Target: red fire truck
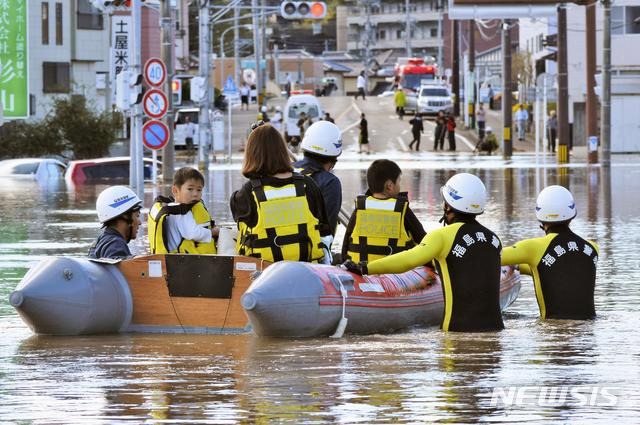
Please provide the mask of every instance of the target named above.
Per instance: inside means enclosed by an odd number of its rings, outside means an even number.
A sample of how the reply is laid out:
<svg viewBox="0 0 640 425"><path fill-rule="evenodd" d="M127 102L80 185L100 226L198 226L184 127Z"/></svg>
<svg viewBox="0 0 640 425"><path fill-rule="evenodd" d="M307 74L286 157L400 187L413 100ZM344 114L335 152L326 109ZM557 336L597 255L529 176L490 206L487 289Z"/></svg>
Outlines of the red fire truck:
<svg viewBox="0 0 640 425"><path fill-rule="evenodd" d="M421 85L425 82L435 80L437 71L437 67L432 64L426 64L424 58L399 58L394 68L395 78L394 84L403 88L407 96L405 111L415 111L417 104L417 96Z"/></svg>

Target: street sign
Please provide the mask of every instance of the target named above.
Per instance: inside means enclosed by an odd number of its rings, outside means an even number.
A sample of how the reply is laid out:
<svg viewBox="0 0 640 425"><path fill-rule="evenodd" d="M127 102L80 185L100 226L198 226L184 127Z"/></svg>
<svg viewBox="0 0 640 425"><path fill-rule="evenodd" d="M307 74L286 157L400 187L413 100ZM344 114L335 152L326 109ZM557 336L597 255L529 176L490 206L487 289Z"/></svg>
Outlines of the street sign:
<svg viewBox="0 0 640 425"><path fill-rule="evenodd" d="M150 86L154 87L158 87L162 85L165 81L167 73L165 64L161 59L157 58L150 58L146 63L144 67L144 76L145 80Z"/></svg>
<svg viewBox="0 0 640 425"><path fill-rule="evenodd" d="M151 89L145 93L143 100L143 105L144 113L151 118L158 119L164 117L167 112L168 108L168 100L166 95L163 91L156 89Z"/></svg>
<svg viewBox="0 0 640 425"><path fill-rule="evenodd" d="M233 94L238 92L238 90L231 76L228 76L228 77L223 89L223 94Z"/></svg>
<svg viewBox="0 0 640 425"><path fill-rule="evenodd" d="M164 148L169 139L169 130L166 124L161 121L155 120L151 120L144 123L142 130L143 142L146 147L153 150L158 150Z"/></svg>
<svg viewBox="0 0 640 425"><path fill-rule="evenodd" d="M28 17L30 9L25 1L19 0L0 1L0 102L3 106L4 112L4 118L29 118L29 94L30 64L29 39L31 35L31 30L27 30L29 26Z"/></svg>

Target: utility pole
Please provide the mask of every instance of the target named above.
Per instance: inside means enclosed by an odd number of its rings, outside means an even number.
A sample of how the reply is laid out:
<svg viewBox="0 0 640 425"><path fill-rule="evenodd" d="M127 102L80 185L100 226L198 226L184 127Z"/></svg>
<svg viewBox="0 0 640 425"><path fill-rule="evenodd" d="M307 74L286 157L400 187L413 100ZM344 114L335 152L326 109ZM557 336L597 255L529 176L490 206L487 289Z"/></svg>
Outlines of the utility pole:
<svg viewBox="0 0 640 425"><path fill-rule="evenodd" d="M234 22L233 20L234 28L234 44L233 42L234 50L234 68L235 72L234 76L237 87L240 87L241 83L241 66L239 54L240 32L239 21L240 13L239 4L234 7Z"/></svg>
<svg viewBox="0 0 640 425"><path fill-rule="evenodd" d="M173 123L174 119L172 82L174 74L174 54L172 33L173 29L171 14L170 0L162 0L160 5L161 9L161 34L162 40L161 49L162 59L165 64L167 71L166 81L163 88L164 92L167 93L168 107L166 118L167 126L169 130L169 141L163 149L163 182L168 183L172 182L175 166L174 128Z"/></svg>
<svg viewBox="0 0 640 425"><path fill-rule="evenodd" d="M502 27L502 62L503 86L502 101L503 123L503 159L511 159L513 149L512 142L512 81L511 38L510 34L511 28L511 20L503 20Z"/></svg>
<svg viewBox="0 0 640 425"><path fill-rule="evenodd" d="M459 75L460 71L459 62L459 44L458 21L454 20L451 20L452 32L451 42L452 60L452 89L454 97L453 112L454 116L456 117L460 116L460 82Z"/></svg>
<svg viewBox="0 0 640 425"><path fill-rule="evenodd" d="M557 161L561 165L569 162L569 134L568 111L568 81L567 58L567 18L565 6L562 4L558 6L558 13L557 17L558 25L558 44L557 48L558 66L558 101L557 105L558 113L558 138Z"/></svg>
<svg viewBox="0 0 640 425"><path fill-rule="evenodd" d="M142 126L142 109L140 104L136 104L131 107L131 128L130 151L130 186L140 199L144 199L144 184L143 161ZM130 67L136 75L142 74L141 53L141 7L142 9L141 0L133 0L132 7L132 15L134 23L132 51L133 49L133 57L131 61Z"/></svg>
<svg viewBox="0 0 640 425"><path fill-rule="evenodd" d="M259 96L262 100L258 103L266 105L266 88L268 80L266 61L267 42L266 31L267 22L266 17L267 16L266 11L267 4L266 0L261 0L261 35L262 39L260 48L261 56L261 62L265 62L265 66L264 70L260 68L259 72L262 76L262 81L263 83L261 92L259 92Z"/></svg>
<svg viewBox="0 0 640 425"><path fill-rule="evenodd" d="M472 92L471 97L469 104L469 114L470 128L475 129L475 107L476 103L475 76L475 20L472 19L468 21L469 27L469 53L468 57L469 65L469 82L471 86L468 90L468 92Z"/></svg>
<svg viewBox="0 0 640 425"><path fill-rule="evenodd" d="M252 0L253 23L253 34L254 50L256 77L256 86L258 97L258 105L260 105L260 96L262 92L262 74L260 70L261 54L261 44L259 38L260 35L259 30L259 15L258 0Z"/></svg>
<svg viewBox="0 0 640 425"><path fill-rule="evenodd" d="M365 52L364 65L365 89L365 93L369 87L369 68L371 61L371 46L373 39L371 20L371 7L373 3L377 3L377 0L361 0L361 2L365 8L365 16L366 14L364 29L364 40Z"/></svg>
<svg viewBox="0 0 640 425"><path fill-rule="evenodd" d="M443 75L442 69L443 65L443 40L442 27L443 11L442 13L443 6L440 0L438 0L437 6L438 12L437 32L438 34L438 57L437 59L438 69L441 76Z"/></svg>
<svg viewBox="0 0 640 425"><path fill-rule="evenodd" d="M209 120L210 110L210 98L212 94L209 77L210 71L210 55L211 51L209 9L209 0L199 0L199 76L204 79L204 93L200 103L200 107L198 127L199 136L198 163L198 167L203 173L208 171L209 163L210 133L210 124Z"/></svg>
<svg viewBox="0 0 640 425"><path fill-rule="evenodd" d="M606 167L610 167L611 131L611 0L602 0L604 13L603 38L602 80L601 138L602 148L602 165Z"/></svg>
<svg viewBox="0 0 640 425"><path fill-rule="evenodd" d="M411 36L411 25L410 4L410 0L405 0L405 7L406 17L405 30L406 52L406 57L412 57Z"/></svg>
<svg viewBox="0 0 640 425"><path fill-rule="evenodd" d="M596 4L595 1L585 6L586 18L585 24L586 48L586 114L585 139L587 143L588 152L588 163L598 163L598 156L597 149L591 152L589 141L591 137L597 137L597 115L596 111L597 105L597 100L594 89L595 85L596 57Z"/></svg>

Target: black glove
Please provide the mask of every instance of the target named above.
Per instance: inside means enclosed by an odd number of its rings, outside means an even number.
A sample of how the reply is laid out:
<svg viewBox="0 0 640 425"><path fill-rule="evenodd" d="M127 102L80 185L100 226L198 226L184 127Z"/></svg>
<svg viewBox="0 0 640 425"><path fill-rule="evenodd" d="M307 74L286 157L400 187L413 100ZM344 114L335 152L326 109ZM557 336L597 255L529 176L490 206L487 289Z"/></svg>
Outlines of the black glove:
<svg viewBox="0 0 640 425"><path fill-rule="evenodd" d="M346 260L342 265L345 269L352 273L360 275L364 275L368 274L368 270L367 265L365 262L356 263L351 260Z"/></svg>

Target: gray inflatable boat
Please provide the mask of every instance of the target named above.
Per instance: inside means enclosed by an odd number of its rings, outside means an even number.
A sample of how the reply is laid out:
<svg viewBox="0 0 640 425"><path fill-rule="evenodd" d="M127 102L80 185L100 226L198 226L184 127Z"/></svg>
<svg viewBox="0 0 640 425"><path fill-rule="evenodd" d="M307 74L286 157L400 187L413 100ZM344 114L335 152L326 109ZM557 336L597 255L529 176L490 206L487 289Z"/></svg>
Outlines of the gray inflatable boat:
<svg viewBox="0 0 640 425"><path fill-rule="evenodd" d="M265 270L251 285L240 301L249 318L254 332L259 336L282 337L311 337L331 335L338 329L337 335L343 332L351 334L387 333L417 325L431 326L440 324L444 310L444 300L439 276L430 268L422 267L400 274L357 276L338 267L286 261L274 264ZM520 273L512 267L503 267L501 275L500 302L503 310L515 301L520 289Z"/></svg>

